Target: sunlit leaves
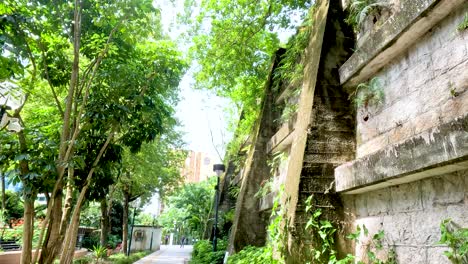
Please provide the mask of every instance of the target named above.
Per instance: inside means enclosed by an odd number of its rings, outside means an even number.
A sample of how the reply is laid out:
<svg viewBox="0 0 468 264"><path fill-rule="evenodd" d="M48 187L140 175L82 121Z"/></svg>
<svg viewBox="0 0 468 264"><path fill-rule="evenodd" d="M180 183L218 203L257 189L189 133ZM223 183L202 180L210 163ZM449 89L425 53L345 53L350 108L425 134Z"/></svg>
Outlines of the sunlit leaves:
<svg viewBox="0 0 468 264"><path fill-rule="evenodd" d="M192 58L196 61L196 70L195 77L197 87L215 90L218 95L230 98L237 108L233 113L231 124L231 128L236 129L236 137L229 148L230 152L235 155L242 146L246 138L251 132L254 123L260 110L260 105L272 55L280 46L278 35L279 31L296 26L295 20L300 20L305 14L310 5L308 1L226 1L205 0L201 2L201 7L199 15L191 20L186 17L185 21L197 22L193 26L193 45L191 49ZM242 112L242 118L238 124L237 120Z"/></svg>

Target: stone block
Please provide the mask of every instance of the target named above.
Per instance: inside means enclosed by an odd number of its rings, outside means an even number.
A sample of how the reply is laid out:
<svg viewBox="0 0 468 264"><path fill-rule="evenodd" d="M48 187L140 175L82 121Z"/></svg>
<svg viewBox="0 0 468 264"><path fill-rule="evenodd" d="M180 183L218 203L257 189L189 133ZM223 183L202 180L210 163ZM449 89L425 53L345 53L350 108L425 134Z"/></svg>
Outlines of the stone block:
<svg viewBox="0 0 468 264"><path fill-rule="evenodd" d="M389 188L391 192L391 206L394 213L401 212L414 211L418 211L422 210L421 193L420 182L415 182L413 183L403 184L394 186Z"/></svg>
<svg viewBox="0 0 468 264"><path fill-rule="evenodd" d="M383 190L372 191L374 192L369 192L367 195L367 204L368 214L371 216L386 214L392 211L390 200L391 199L390 192L388 189L381 189Z"/></svg>
<svg viewBox="0 0 468 264"><path fill-rule="evenodd" d="M407 75L406 71L410 66L408 58L408 53L405 53L400 56L396 57L392 62L381 70L382 73L378 76L376 76L386 80L385 85L385 87L392 84L401 79L405 78Z"/></svg>
<svg viewBox="0 0 468 264"><path fill-rule="evenodd" d="M430 129L440 124L440 118L441 114L439 108L434 108L434 109L428 112L422 114L418 116L414 119L411 122L414 127L414 134L416 135L422 132Z"/></svg>
<svg viewBox="0 0 468 264"><path fill-rule="evenodd" d="M379 132L388 131L395 128L396 124L405 122L418 115L420 111L422 100L418 92L414 92L409 94L400 100L389 106L376 116L374 118L378 119L378 123L377 128ZM359 119L358 122L362 122Z"/></svg>
<svg viewBox="0 0 468 264"><path fill-rule="evenodd" d="M427 251L425 247L409 246L397 246L396 249L397 263L414 264L427 264Z"/></svg>
<svg viewBox="0 0 468 264"><path fill-rule="evenodd" d="M433 111L437 107L441 105L445 102L450 99L451 95L449 87L451 82L445 78L437 78L433 80L423 87L418 91L418 99L419 105L418 114L427 113L425 112Z"/></svg>
<svg viewBox="0 0 468 264"><path fill-rule="evenodd" d="M367 194L357 194L359 195L354 195L354 203L355 207L356 217L366 217L370 214L368 214L367 205Z"/></svg>
<svg viewBox="0 0 468 264"><path fill-rule="evenodd" d="M448 248L440 246L434 246L436 247L431 247L427 248L427 264L451 264L451 261L444 255L444 251L448 250Z"/></svg>
<svg viewBox="0 0 468 264"><path fill-rule="evenodd" d="M409 213L400 213L398 214L394 214L383 217L383 229L385 234L385 238L384 240L387 244L391 245L396 244L412 244L412 231L411 226L413 215Z"/></svg>
<svg viewBox="0 0 468 264"><path fill-rule="evenodd" d="M407 96L409 89L408 91L409 85L413 82L409 80L408 81L408 76L406 72L402 72L398 75L400 76L394 80L387 80L384 85L385 99L386 104L392 104L406 96Z"/></svg>
<svg viewBox="0 0 468 264"><path fill-rule="evenodd" d="M427 54L423 57L417 59L419 60L408 69L408 74L411 76L408 85L411 92L426 84L430 80L434 78L434 74L432 70L433 68L433 62L430 54ZM445 64L449 64L446 61ZM447 61L447 59L444 60Z"/></svg>
<svg viewBox="0 0 468 264"><path fill-rule="evenodd" d="M446 208L440 207L434 207L436 208L431 208L424 211L412 214L411 231L411 240L414 244L418 245L422 245L431 246L437 244L440 238L440 222L448 217Z"/></svg>
<svg viewBox="0 0 468 264"><path fill-rule="evenodd" d="M357 149L356 154L357 158L363 157L364 156L375 152L382 149L388 145L388 135L386 134L382 134L358 146Z"/></svg>
<svg viewBox="0 0 468 264"><path fill-rule="evenodd" d="M396 125L394 129L391 130L388 134L388 142L389 144L393 144L398 143L407 139L414 135L414 126L411 120L410 122L400 123Z"/></svg>
<svg viewBox="0 0 468 264"><path fill-rule="evenodd" d="M443 220L447 218L451 218L455 223L461 226L466 227L468 226L468 205L464 203L459 203L461 204L447 206L447 213L446 218L442 219Z"/></svg>
<svg viewBox="0 0 468 264"><path fill-rule="evenodd" d="M465 192L464 187L464 181L457 172L453 172L446 175L434 177L431 178L422 182L422 199L424 208L431 208L438 205L447 206L445 205L460 203L464 201Z"/></svg>
<svg viewBox="0 0 468 264"><path fill-rule="evenodd" d="M379 118L377 118L373 115L363 111L359 111L358 110L356 120L357 118L357 129L356 127L357 135L357 142L361 142L364 143L379 135L381 133L378 129L378 126ZM369 119L366 121L363 120L366 115L369 115Z"/></svg>
<svg viewBox="0 0 468 264"><path fill-rule="evenodd" d="M443 122L447 122L454 119L459 116L463 115L463 114L468 112L468 92L466 91L463 93L458 95L457 97L451 98L444 103L441 107L440 114L441 112L441 119ZM467 65L467 70L468 68L468 63Z"/></svg>

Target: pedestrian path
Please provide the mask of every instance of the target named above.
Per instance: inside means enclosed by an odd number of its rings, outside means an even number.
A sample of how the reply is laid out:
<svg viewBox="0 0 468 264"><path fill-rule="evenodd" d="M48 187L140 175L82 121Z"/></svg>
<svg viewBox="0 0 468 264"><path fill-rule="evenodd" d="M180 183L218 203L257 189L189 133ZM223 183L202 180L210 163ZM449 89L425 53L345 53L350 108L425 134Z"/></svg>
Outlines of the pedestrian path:
<svg viewBox="0 0 468 264"><path fill-rule="evenodd" d="M191 254L192 250L192 246L185 246L182 248L178 245L168 246L162 244L160 250L153 253L145 257L134 263L135 264L187 264L190 259Z"/></svg>

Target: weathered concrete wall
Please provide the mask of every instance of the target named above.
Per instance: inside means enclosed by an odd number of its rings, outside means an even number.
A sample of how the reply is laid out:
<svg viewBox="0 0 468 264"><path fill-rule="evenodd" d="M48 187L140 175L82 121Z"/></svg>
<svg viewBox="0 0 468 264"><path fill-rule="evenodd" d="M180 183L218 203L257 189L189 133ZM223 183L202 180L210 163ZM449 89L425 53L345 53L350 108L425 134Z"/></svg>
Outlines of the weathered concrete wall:
<svg viewBox="0 0 468 264"><path fill-rule="evenodd" d="M322 219L326 219L337 225L343 221L341 199L334 191L333 184L335 167L354 158L355 141L354 128L354 116L348 96L341 86L337 69L343 64L352 52L353 45L351 28L343 22L344 13L338 1L330 1L323 40L314 93L312 109L301 171L299 175L295 175L295 182L299 177L298 199L294 213L294 227L291 231L293 244L290 248L290 255L286 259L286 263L305 263L313 258L311 248L316 247L320 240L318 237L314 238L305 228L307 222L311 216L310 212L305 212L305 201L309 196L313 195L311 212L318 209L322 211Z"/></svg>
<svg viewBox="0 0 468 264"><path fill-rule="evenodd" d="M446 18L423 37L403 54L397 57L377 74L373 76L380 79L384 93L384 100L381 106L371 106L367 112L364 108L358 109L357 124L357 158L362 157L385 147L385 146L401 142L439 124L447 122L468 112L468 30L462 31L457 31L457 26L463 20L468 8L468 3ZM370 114L370 119L366 123L362 116Z"/></svg>
<svg viewBox="0 0 468 264"><path fill-rule="evenodd" d="M436 244L440 238L440 222L450 217L457 224L464 227L468 226L468 41L468 31L456 30L468 10L468 3L461 1L400 0L393 17L369 34L369 43L361 43L362 50L355 53L340 69L340 81L350 92L358 84L378 77L384 97L380 104L357 108L356 127L356 160L341 165L335 169L336 190L342 194L347 221L355 227L365 225L371 235L382 230L385 234L384 243L387 249L395 249L398 263L450 263L443 253L446 247ZM371 238L361 237L361 241L355 245L355 253L359 256L365 256ZM423 3L420 14L411 17L402 7ZM415 37L411 38L412 31Z"/></svg>
<svg viewBox="0 0 468 264"><path fill-rule="evenodd" d="M275 116L273 110L275 95L272 89L272 72L270 69L270 74L268 80L265 85L265 93L262 102L262 111L253 132L252 144L244 167L240 191L237 198L235 214L229 242L229 252L238 252L247 245L262 246L265 244L266 236L266 227L268 224L264 216L259 209L259 198L255 196L260 187L262 182L266 180L270 177L270 169L267 163L268 156L267 143L274 134L274 120ZM276 54L272 62L271 70L277 66L281 54Z"/></svg>
<svg viewBox="0 0 468 264"><path fill-rule="evenodd" d="M343 199L348 210L355 213L355 225L365 225L371 235L381 230L385 232L384 243L386 247L394 248L396 252L398 263L425 264L442 264L451 262L442 254L447 248L437 243L440 238L440 224L442 220L450 218L460 226L468 226L468 169L434 177L414 182L390 187L371 192L354 195L345 195ZM365 255L365 251L362 246L356 245L356 252L358 256ZM366 244L368 240L363 239L361 244Z"/></svg>
<svg viewBox="0 0 468 264"><path fill-rule="evenodd" d="M130 251L137 251L146 250L155 251L160 249L161 241L162 229L150 226L135 226L133 229L132 242ZM140 235L140 237L136 236Z"/></svg>

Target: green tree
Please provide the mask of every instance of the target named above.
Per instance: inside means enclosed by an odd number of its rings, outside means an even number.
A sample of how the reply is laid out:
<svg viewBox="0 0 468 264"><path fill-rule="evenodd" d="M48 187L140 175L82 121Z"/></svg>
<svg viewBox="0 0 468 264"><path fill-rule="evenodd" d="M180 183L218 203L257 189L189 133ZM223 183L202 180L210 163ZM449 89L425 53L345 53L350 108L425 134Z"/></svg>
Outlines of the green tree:
<svg viewBox="0 0 468 264"><path fill-rule="evenodd" d="M174 223L179 227L184 227L186 233L192 235L197 238L202 239L204 235L210 219L213 200L215 181L215 177L213 177L208 180L198 183L188 183L184 185L179 189L175 191L173 195L169 196L167 200L167 206L163 214L158 219L158 223L160 224L168 231L174 229Z"/></svg>
<svg viewBox="0 0 468 264"><path fill-rule="evenodd" d="M152 140L163 132L163 124L172 113L170 104L174 102L176 93L172 92L180 79L185 64L173 45L166 41L160 41L159 12L152 7L152 1L138 1L126 0L113 2L77 0L73 3L69 2L58 3L35 1L6 0L0 4L1 22L2 65L1 78L15 81L24 94L37 94L36 87L47 87L58 114L47 120L59 120L59 140L55 140L55 174L45 222L48 227L45 236L41 234L40 244L44 238L40 263L51 263L62 247L61 263L71 263L79 217L80 209L85 200L95 172L99 170L100 160L105 157L108 146L114 144L126 145L136 152L142 142ZM19 174L31 188L31 194L25 202L29 205L38 191L33 183L40 180L38 174L31 174L28 150L35 150L28 145L27 130L19 134L19 154L17 158ZM71 213L75 177L74 172L78 166L80 146L86 146L86 135L94 134L97 139L90 153L92 162L84 165L89 171L80 176L84 183ZM31 259L32 211L25 209L25 233L22 258L22 263L36 262ZM63 188L67 186L66 201L62 211ZM16 110L13 115L20 117Z"/></svg>
<svg viewBox="0 0 468 264"><path fill-rule="evenodd" d="M195 76L197 87L215 90L217 94L231 99L236 106L232 123L232 129L236 128L236 136L228 148L229 153L237 153L247 138L257 117L260 107L261 97L273 54L279 47L278 32L295 27L294 19L300 20L304 18L310 5L310 1L293 1L289 0L275 1L225 1L201 0L200 13L194 17L190 14L196 13L195 9L188 6L195 4L191 1L187 1L185 23L192 23L192 41L191 54L197 65ZM243 116L238 123L240 112Z"/></svg>
<svg viewBox="0 0 468 264"><path fill-rule="evenodd" d="M132 153L128 148L124 153L122 168L122 175L119 180L117 186L123 199L122 246L125 253L127 248L127 243L129 211L129 204L137 199L144 203L156 192L162 197L172 192L175 187L179 185L182 179L180 172L186 156L185 152L180 150L181 148L180 136L175 131L169 132L164 135L159 137L152 143L143 144L139 153Z"/></svg>

